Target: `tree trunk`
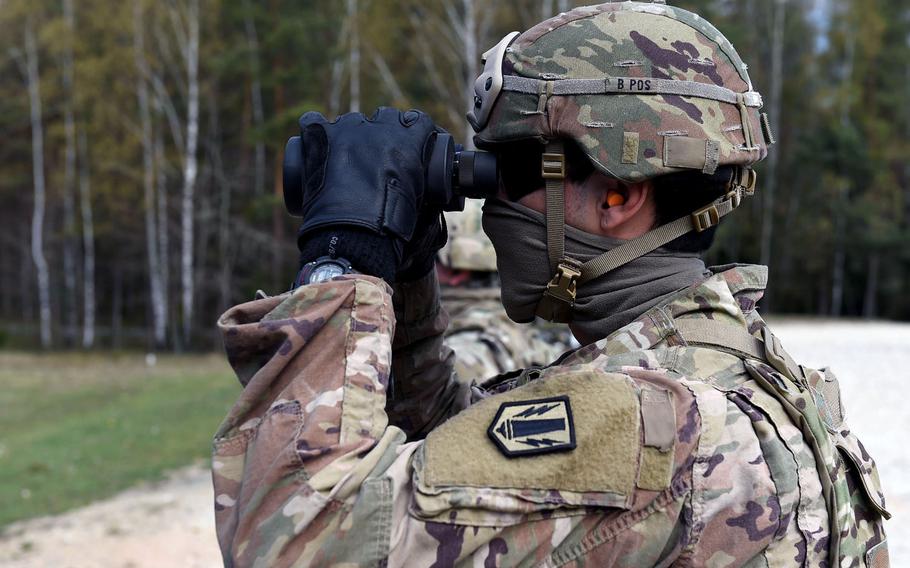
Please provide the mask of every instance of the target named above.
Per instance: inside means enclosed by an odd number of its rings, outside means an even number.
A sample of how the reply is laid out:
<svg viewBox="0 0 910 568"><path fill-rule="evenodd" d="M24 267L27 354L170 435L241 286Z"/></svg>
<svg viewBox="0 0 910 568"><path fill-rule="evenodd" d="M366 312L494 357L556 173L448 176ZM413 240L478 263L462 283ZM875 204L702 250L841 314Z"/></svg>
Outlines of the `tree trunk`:
<svg viewBox="0 0 910 568"><path fill-rule="evenodd" d="M153 323L153 343L156 348L164 347L166 339L166 329L165 324L166 312L161 281L160 260L157 243L154 176L154 150L147 81L148 67L145 57L143 15L140 0L134 0L133 8L134 54L137 71L137 94L140 116L144 171L143 181L144 195L144 207L147 253L149 272L148 277L150 289L151 311Z"/></svg>
<svg viewBox="0 0 910 568"><path fill-rule="evenodd" d="M781 124L783 73L783 56L786 15L786 0L775 0L773 30L771 43L772 47L771 93L769 111L769 116ZM772 149L768 158L767 177L762 189L763 203L763 214L761 236L760 264L770 267L772 260L775 198L780 152ZM766 293L764 301L764 307L766 311L771 311L771 288Z"/></svg>
<svg viewBox="0 0 910 568"><path fill-rule="evenodd" d="M369 51L379 75L387 93L397 105L403 104L407 99L404 93L390 68L387 63L378 50L374 49L370 49Z"/></svg>
<svg viewBox="0 0 910 568"><path fill-rule="evenodd" d="M32 135L32 149L34 196L34 205L31 229L31 249L32 259L36 269L39 303L40 325L40 335L42 348L50 348L52 341L49 272L43 248L43 239L46 193L44 170L44 138L40 89L40 79L37 44L32 23L30 19L26 24L25 37L25 44L27 67L27 81L30 104L30 115Z"/></svg>
<svg viewBox="0 0 910 568"><path fill-rule="evenodd" d="M462 0L464 11L464 19L462 29L464 79L463 90L465 98L462 108L467 109L472 108L474 97L474 82L477 76L477 67L479 60L478 52L476 6L476 0ZM473 128L468 120L464 118L464 132L463 139L468 149L473 149Z"/></svg>
<svg viewBox="0 0 910 568"><path fill-rule="evenodd" d="M87 349L94 347L95 335L95 315L96 311L95 288L95 257L93 215L91 202L90 185L90 163L85 132L83 128L80 132L79 141L79 159L80 169L79 173L80 203L83 245L83 321L82 346Z"/></svg>
<svg viewBox="0 0 910 568"><path fill-rule="evenodd" d="M541 0L540 11L540 20L545 20L553 16L554 11L553 8L553 0Z"/></svg>
<svg viewBox="0 0 910 568"><path fill-rule="evenodd" d="M74 345L78 318L78 309L76 291L76 217L75 213L76 155L76 133L73 109L74 96L73 49L75 30L73 0L63 0L63 10L67 33L62 62L62 75L64 103L63 107L65 142L65 152L63 198L64 228L63 232L64 312L64 336L66 345Z"/></svg>
<svg viewBox="0 0 910 568"><path fill-rule="evenodd" d="M172 337L174 328L168 316L170 312L170 260L168 200L167 187L167 165L165 156L163 135L160 124L156 123L153 130L156 178L157 182L156 201L157 217L156 221L157 235L157 247L159 258L159 279L161 290L161 297L163 325L165 329L162 345L167 342L168 328Z"/></svg>
<svg viewBox="0 0 910 568"><path fill-rule="evenodd" d="M254 127L257 131L255 150L254 191L257 195L264 193L265 189L266 151L265 144L262 140L262 131L264 127L265 121L262 97L259 58L259 46L258 37L252 12L252 7L249 0L245 0L244 4L245 12L245 29L248 45L248 54L251 77L251 95L252 111Z"/></svg>
<svg viewBox="0 0 910 568"><path fill-rule="evenodd" d="M874 251L870 253L868 260L868 268L867 279L863 309L863 316L867 319L873 319L877 317L877 302L880 271L880 255L878 251Z"/></svg>
<svg viewBox="0 0 910 568"><path fill-rule="evenodd" d="M341 84L344 68L343 61L339 59L334 62L332 68L332 80L328 105L330 119L332 119L340 113L341 106L342 82Z"/></svg>
<svg viewBox="0 0 910 568"><path fill-rule="evenodd" d="M119 264L115 262L113 270L113 288L111 308L112 312L111 317L111 347L116 350L122 348L122 327L123 283L123 271Z"/></svg>
<svg viewBox="0 0 910 568"><path fill-rule="evenodd" d="M845 207L847 189L845 180L839 180L837 199L834 214L834 252L832 266L831 301L830 308L830 315L834 317L840 317L842 313L845 282L846 260L846 230Z"/></svg>
<svg viewBox="0 0 910 568"><path fill-rule="evenodd" d="M184 162L184 170L181 207L181 275L183 318L183 331L184 341L187 346L191 345L194 302L194 196L197 173L197 158L196 153L198 140L199 106L198 62L199 42L199 0L190 0L188 4L187 24L186 61L188 95L187 93L186 156Z"/></svg>
<svg viewBox="0 0 910 568"><path fill-rule="evenodd" d="M284 207L278 204L283 203L283 181L282 177L283 167L283 156L276 152L273 163L273 188L275 204L272 208L272 239L274 244L271 248L271 280L270 284L272 292L279 290L287 279L287 275L282 272L286 258L283 248L280 244L284 242L284 218L285 214ZM276 84L274 91L274 106L276 116L281 114L285 107L285 94L284 87L280 84ZM283 61L279 57L277 68L283 68Z"/></svg>
<svg viewBox="0 0 910 568"><path fill-rule="evenodd" d="M462 113L454 111L460 105L453 99L453 90L445 81L440 73L440 66L439 53L434 52L434 40L438 41L426 30L431 27L426 25L425 19L430 17L425 13L415 11L408 14L410 25L414 32L415 53L420 61L427 80L432 87L438 99L447 103L445 107L447 118L451 124L458 124L463 118ZM453 36L449 43L453 46L453 50L445 51L447 65L461 64L459 57L453 57L454 49L459 40ZM453 22L450 13L448 23L453 33L458 21ZM438 20L439 27L443 27L443 22ZM463 100L458 92L458 101ZM458 80L462 78L459 73ZM471 140L465 140L467 144Z"/></svg>
<svg viewBox="0 0 910 568"><path fill-rule="evenodd" d="M35 296L31 292L35 287L32 276L35 272L30 269L33 262L31 255L27 254L23 251L20 257L18 296L22 309L22 322L32 322L36 320L35 311ZM29 228L23 224L23 229L21 235L21 242L28 240Z"/></svg>
<svg viewBox="0 0 910 568"><path fill-rule="evenodd" d="M208 102L209 114L209 153L214 180L218 188L219 198L217 218L218 228L218 261L220 268L220 273L218 285L219 293L219 311L226 311L231 305L232 276L233 266L231 255L232 245L231 222L232 185L225 171L221 145L222 140L217 103L214 94L210 94Z"/></svg>
<svg viewBox="0 0 910 568"><path fill-rule="evenodd" d="M10 261L10 253L9 248L5 247L0 241L0 316L7 320L11 319L12 297L12 291L14 287L8 280L8 275L12 276L15 272L12 267Z"/></svg>
<svg viewBox="0 0 910 568"><path fill-rule="evenodd" d="M818 285L817 304L817 312L819 316L825 316L830 315L831 309L830 295L831 291L831 287L830 282L820 280Z"/></svg>
<svg viewBox="0 0 910 568"><path fill-rule="evenodd" d="M841 238L838 238L835 247L834 256L832 266L832 282L831 295L830 316L839 318L842 314L844 290L845 270L845 257L844 244Z"/></svg>
<svg viewBox="0 0 910 568"><path fill-rule="evenodd" d="M349 63L350 97L349 112L360 112L360 44L358 18L358 0L347 0L347 15L349 23L350 37Z"/></svg>

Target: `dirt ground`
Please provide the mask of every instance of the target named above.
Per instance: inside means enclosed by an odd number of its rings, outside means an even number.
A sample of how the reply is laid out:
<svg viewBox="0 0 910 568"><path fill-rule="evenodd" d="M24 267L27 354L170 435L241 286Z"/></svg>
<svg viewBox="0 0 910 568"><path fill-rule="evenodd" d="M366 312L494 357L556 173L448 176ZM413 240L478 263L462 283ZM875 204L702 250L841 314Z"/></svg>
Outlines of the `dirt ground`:
<svg viewBox="0 0 910 568"><path fill-rule="evenodd" d="M215 538L209 472L199 465L175 473L165 482L134 488L111 499L60 516L31 520L8 527L0 537L0 563L5 568L34 568L52 566L63 568L147 568L165 566L197 568L222 566ZM881 323L785 321L774 322L774 327L785 346L798 361L809 366L829 365L836 370L841 381L848 420L879 464L886 495L894 518L886 525L892 553L892 566L910 566L910 527L906 519L910 509L910 486L904 482L903 475L910 465L910 456L902 442L910 428L910 415L903 407L903 394L907 388L910 365L910 325Z"/></svg>
<svg viewBox="0 0 910 568"><path fill-rule="evenodd" d="M0 537L0 566L7 568L150 568L154 567L211 568L223 566L216 540L212 507L213 499L210 472L202 466L194 466L174 473L165 481L133 488L110 499L58 516L29 520L9 526Z"/></svg>

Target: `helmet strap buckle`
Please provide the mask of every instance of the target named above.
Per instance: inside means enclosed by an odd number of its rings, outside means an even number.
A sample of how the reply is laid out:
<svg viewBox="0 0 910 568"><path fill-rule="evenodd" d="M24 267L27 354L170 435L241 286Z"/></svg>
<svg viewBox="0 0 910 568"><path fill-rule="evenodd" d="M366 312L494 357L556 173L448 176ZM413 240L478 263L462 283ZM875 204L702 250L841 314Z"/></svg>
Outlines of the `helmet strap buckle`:
<svg viewBox="0 0 910 568"><path fill-rule="evenodd" d="M708 206L694 212L691 216L695 231L699 233L703 232L719 224L720 216L715 203Z"/></svg>
<svg viewBox="0 0 910 568"><path fill-rule="evenodd" d="M537 307L536 315L548 321L559 323L569 323L571 319L571 310L575 302L577 291L577 285L582 273L582 265L573 259L565 258L559 263L556 274L548 284L543 296Z"/></svg>
<svg viewBox="0 0 910 568"><path fill-rule="evenodd" d="M729 201L734 209L738 208L741 205L743 197L743 189L739 186L735 186L732 190L725 194L724 199L725 201Z"/></svg>
<svg viewBox="0 0 910 568"><path fill-rule="evenodd" d="M757 182L757 173L752 167L740 166L735 169L734 177L731 181L731 187L733 191L739 191L742 195L750 197L754 195Z"/></svg>
<svg viewBox="0 0 910 568"><path fill-rule="evenodd" d="M561 153L543 153L541 163L541 174L543 179L551 179L560 180L564 179L566 174L565 155Z"/></svg>

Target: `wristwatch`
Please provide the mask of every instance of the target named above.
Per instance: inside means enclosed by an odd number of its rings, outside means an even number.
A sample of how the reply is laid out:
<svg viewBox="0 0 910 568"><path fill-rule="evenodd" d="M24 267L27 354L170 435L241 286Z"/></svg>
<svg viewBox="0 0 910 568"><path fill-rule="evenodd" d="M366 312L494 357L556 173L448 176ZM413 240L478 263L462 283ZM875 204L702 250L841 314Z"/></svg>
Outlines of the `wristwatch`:
<svg viewBox="0 0 910 568"><path fill-rule="evenodd" d="M308 263L302 267L295 282L294 288L309 284L324 282L345 274L359 273L352 266L350 262L343 258L335 258L328 256L324 256Z"/></svg>

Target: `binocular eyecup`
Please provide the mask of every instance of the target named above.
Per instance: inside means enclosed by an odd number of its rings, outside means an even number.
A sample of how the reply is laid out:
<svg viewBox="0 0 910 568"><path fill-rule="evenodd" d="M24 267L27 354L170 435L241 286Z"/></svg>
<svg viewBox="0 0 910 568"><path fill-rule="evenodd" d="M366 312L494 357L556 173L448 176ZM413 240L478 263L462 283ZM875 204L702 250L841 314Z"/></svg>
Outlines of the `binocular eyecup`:
<svg viewBox="0 0 910 568"><path fill-rule="evenodd" d="M465 198L483 199L495 196L499 186L498 163L495 154L479 151L464 151L448 133L437 133L426 170L425 205L443 211L463 211ZM286 209L291 215L301 217L303 212L304 172L304 149L300 135L289 139L286 146L283 167L283 192Z"/></svg>

